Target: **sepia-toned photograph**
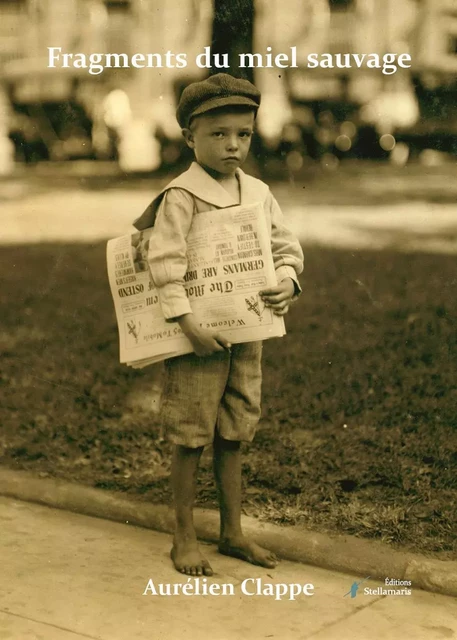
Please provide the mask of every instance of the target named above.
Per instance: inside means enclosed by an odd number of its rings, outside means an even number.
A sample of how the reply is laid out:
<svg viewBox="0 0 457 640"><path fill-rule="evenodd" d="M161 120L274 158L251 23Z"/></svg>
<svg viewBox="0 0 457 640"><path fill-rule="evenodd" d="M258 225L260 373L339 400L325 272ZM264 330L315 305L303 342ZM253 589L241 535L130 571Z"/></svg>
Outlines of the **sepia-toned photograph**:
<svg viewBox="0 0 457 640"><path fill-rule="evenodd" d="M457 636L457 0L0 0L0 356L0 555L2 562L0 637L10 640L194 640L391 640L444 640Z"/></svg>
<svg viewBox="0 0 457 640"><path fill-rule="evenodd" d="M128 260L127 266L122 266L121 269L125 269L130 271L130 259L134 260L133 261L134 270L136 273L141 272L148 271L148 263L147 258L149 242L148 239L144 239L144 232L139 232L131 235L131 247L132 257L128 256L124 256L118 261L122 263L126 260ZM130 272L127 276L121 275L123 285L126 282L131 282L132 274Z"/></svg>

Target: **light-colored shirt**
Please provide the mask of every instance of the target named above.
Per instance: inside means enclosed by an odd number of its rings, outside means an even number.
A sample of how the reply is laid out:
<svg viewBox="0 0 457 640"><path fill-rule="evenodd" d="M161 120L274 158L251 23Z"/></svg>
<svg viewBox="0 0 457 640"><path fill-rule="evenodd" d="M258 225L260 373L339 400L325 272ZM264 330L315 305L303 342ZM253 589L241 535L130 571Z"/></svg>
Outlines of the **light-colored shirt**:
<svg viewBox="0 0 457 640"><path fill-rule="evenodd" d="M194 215L205 211L233 206L239 204L250 204L262 202L271 239L271 246L276 275L279 283L289 276L294 282L297 295L301 290L296 276L303 270L303 252L297 240L284 224L281 209L265 183L244 173L239 168L236 175L239 181L241 202L237 202L230 194L199 165L195 161L189 169L169 184L151 204L142 216L134 224L139 230L154 225L154 232L151 236L149 245L148 260L153 280L157 288L163 315L168 321L192 312L184 286L184 279L187 269L187 238Z"/></svg>

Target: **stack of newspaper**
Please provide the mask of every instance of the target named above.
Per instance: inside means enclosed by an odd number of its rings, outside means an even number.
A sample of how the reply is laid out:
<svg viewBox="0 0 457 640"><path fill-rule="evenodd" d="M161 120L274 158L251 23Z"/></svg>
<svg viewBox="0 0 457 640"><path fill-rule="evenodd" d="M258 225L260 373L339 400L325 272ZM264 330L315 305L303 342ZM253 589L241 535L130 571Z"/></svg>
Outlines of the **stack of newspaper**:
<svg viewBox="0 0 457 640"><path fill-rule="evenodd" d="M259 296L261 290L277 284L271 251L271 243L261 203L253 205L237 206L195 214L187 240L188 270L183 281L192 310L202 327L222 333L232 343L250 342L285 335L284 318L275 315L263 303ZM107 263L109 280L118 324L120 347L120 362L138 368L193 351L191 343L181 330L178 323L166 321L162 315L158 292L151 278L147 258L150 234L154 233L154 228L110 240L107 246Z"/></svg>

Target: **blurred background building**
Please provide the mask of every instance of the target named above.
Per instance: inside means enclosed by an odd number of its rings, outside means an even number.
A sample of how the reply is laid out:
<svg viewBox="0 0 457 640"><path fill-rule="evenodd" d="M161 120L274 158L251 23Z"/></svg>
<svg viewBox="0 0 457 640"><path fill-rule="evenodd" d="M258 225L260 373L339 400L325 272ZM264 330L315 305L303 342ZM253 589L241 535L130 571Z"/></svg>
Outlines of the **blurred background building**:
<svg viewBox="0 0 457 640"><path fill-rule="evenodd" d="M117 161L125 171L151 171L177 165L186 156L174 114L179 94L187 83L221 69L198 69L193 60L208 45L213 52L228 53L232 62L240 52L265 52L268 45L276 54L297 47L298 68L240 69L233 65L227 72L252 78L262 91L263 107L259 114L258 135L254 149L257 158L277 158L290 171L298 171L310 158L331 168L348 157L387 159L400 165L417 158L431 163L454 157L457 152L457 0L237 0L231 3L218 0L0 0L0 174L10 172L14 162L25 163L85 159ZM111 68L98 75L90 75L87 69L48 69L48 47L61 47L62 52L101 53L187 53L187 68ZM388 75L369 69L307 69L303 61L309 53L411 53L413 68Z"/></svg>

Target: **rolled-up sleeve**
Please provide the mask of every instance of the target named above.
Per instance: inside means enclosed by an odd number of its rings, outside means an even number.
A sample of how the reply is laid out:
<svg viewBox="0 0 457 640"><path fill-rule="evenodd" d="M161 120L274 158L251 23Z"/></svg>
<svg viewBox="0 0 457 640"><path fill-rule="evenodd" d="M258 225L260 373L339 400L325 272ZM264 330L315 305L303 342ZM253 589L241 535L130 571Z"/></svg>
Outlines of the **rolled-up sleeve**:
<svg viewBox="0 0 457 640"><path fill-rule="evenodd" d="M193 216L194 204L191 194L182 189L174 188L168 190L164 196L157 213L154 229L149 242L148 259L153 281L157 289L162 312L166 320L173 320L180 316L192 312L184 286L184 279L187 269L187 236L189 232Z"/></svg>
<svg viewBox="0 0 457 640"><path fill-rule="evenodd" d="M295 235L285 226L282 212L275 198L270 192L265 203L265 207L269 210L271 218L271 245L274 264L278 283L289 276L294 282L296 295L301 294L301 288L297 277L303 270L303 262L304 258L302 249Z"/></svg>

